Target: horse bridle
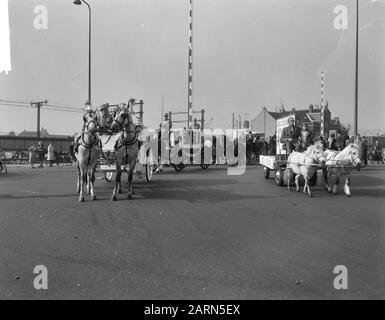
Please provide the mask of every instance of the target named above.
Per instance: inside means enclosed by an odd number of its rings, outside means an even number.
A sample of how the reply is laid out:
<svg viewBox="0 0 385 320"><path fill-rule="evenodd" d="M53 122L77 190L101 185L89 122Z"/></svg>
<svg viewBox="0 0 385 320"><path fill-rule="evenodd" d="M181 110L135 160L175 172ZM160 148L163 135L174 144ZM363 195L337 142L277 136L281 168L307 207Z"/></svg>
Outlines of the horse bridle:
<svg viewBox="0 0 385 320"><path fill-rule="evenodd" d="M122 123L115 118L113 119L112 123L116 122L119 126L119 131L122 131L126 133L135 133L135 137L132 139L124 139L123 135L121 136L120 141L124 146L135 144L138 140L137 130L126 130L124 127L124 122L129 115L128 113L124 113L122 116L123 120L123 123ZM120 113L123 110L119 110Z"/></svg>
<svg viewBox="0 0 385 320"><path fill-rule="evenodd" d="M123 126L124 124L125 119L129 116L127 115L129 114L125 113L123 115L122 113L123 123L122 123L119 121L114 117L114 118L111 125L115 122L119 125L119 131L125 131ZM122 109L117 112L119 113L123 110Z"/></svg>
<svg viewBox="0 0 385 320"><path fill-rule="evenodd" d="M313 153L315 156L315 160L319 163L323 162L321 160L320 162L320 157L318 157L316 153L316 148L315 150L314 148Z"/></svg>
<svg viewBox="0 0 385 320"><path fill-rule="evenodd" d="M355 162L355 160L359 159L360 160L359 156L353 157L352 151L350 151L350 153L353 165Z"/></svg>

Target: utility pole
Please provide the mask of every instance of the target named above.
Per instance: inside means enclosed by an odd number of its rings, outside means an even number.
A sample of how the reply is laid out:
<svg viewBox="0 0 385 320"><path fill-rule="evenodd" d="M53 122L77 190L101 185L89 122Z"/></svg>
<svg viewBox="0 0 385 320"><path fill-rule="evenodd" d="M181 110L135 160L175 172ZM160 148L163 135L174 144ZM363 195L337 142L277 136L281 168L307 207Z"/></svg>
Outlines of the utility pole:
<svg viewBox="0 0 385 320"><path fill-rule="evenodd" d="M192 119L193 110L193 0L189 0L189 37L188 60L188 101L187 122L187 128L190 128Z"/></svg>
<svg viewBox="0 0 385 320"><path fill-rule="evenodd" d="M31 107L33 107L37 108L37 138L41 139L40 138L40 109L42 105L45 105L49 102L46 100L42 101L31 102Z"/></svg>

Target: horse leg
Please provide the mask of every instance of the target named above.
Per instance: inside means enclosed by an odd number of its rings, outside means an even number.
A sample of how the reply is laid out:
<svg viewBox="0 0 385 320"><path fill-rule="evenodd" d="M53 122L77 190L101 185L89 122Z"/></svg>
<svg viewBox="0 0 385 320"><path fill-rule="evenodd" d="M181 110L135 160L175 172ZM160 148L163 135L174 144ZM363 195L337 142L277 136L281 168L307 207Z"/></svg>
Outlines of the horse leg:
<svg viewBox="0 0 385 320"><path fill-rule="evenodd" d="M351 196L350 190L350 186L351 174L350 172L346 172L345 180L344 191L348 198L349 197Z"/></svg>
<svg viewBox="0 0 385 320"><path fill-rule="evenodd" d="M328 191L330 188L328 176L328 170L325 168L323 168L322 171L324 179L324 187L325 191Z"/></svg>
<svg viewBox="0 0 385 320"><path fill-rule="evenodd" d="M311 197L313 197L313 194L310 188L309 179L307 179L307 183L308 195Z"/></svg>
<svg viewBox="0 0 385 320"><path fill-rule="evenodd" d="M285 169L288 171L288 175L286 176L288 176L287 187L289 191L291 191L291 187L290 183L292 178L293 172L294 171L290 168Z"/></svg>
<svg viewBox="0 0 385 320"><path fill-rule="evenodd" d="M332 177L332 172L328 170L327 171L327 177L328 183L328 187L327 191L330 193L332 193L332 189L330 181L331 175Z"/></svg>
<svg viewBox="0 0 385 320"><path fill-rule="evenodd" d="M128 175L128 193L127 195L128 199L132 199L133 189L132 181L133 179L133 166L130 166L128 172L127 171Z"/></svg>
<svg viewBox="0 0 385 320"><path fill-rule="evenodd" d="M87 188L86 190L87 194L90 194L90 188L91 180L90 182L91 176L90 169L87 168L87 177L86 175L87 181L86 179L87 183Z"/></svg>
<svg viewBox="0 0 385 320"><path fill-rule="evenodd" d="M76 189L78 194L80 193L80 189L81 177L81 173L79 163L77 165L78 176L77 183L77 189Z"/></svg>
<svg viewBox="0 0 385 320"><path fill-rule="evenodd" d="M334 186L332 194L333 192L333 195L336 195L338 193L338 189L340 178L340 171L338 170L337 169L335 182Z"/></svg>
<svg viewBox="0 0 385 320"><path fill-rule="evenodd" d="M121 194L122 192L121 178L118 183L118 193Z"/></svg>
<svg viewBox="0 0 385 320"><path fill-rule="evenodd" d="M121 166L117 164L116 166L116 170L115 183L113 193L111 199L112 201L116 201L117 199L117 194L121 177Z"/></svg>
<svg viewBox="0 0 385 320"><path fill-rule="evenodd" d="M93 168L90 173L90 188L91 200L96 200L96 197L94 191L95 175L95 168Z"/></svg>
<svg viewBox="0 0 385 320"><path fill-rule="evenodd" d="M85 176L84 169L81 165L80 168L80 187L79 198L79 202L84 202L84 190Z"/></svg>
<svg viewBox="0 0 385 320"><path fill-rule="evenodd" d="M295 178L296 191L299 192L300 192L299 179L300 175L297 174Z"/></svg>

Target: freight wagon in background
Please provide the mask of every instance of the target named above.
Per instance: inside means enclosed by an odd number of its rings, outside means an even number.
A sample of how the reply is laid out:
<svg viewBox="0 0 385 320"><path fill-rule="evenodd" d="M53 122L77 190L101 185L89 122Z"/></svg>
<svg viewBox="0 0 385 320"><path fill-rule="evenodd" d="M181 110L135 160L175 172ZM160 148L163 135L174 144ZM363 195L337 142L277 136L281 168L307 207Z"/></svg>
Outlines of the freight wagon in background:
<svg viewBox="0 0 385 320"><path fill-rule="evenodd" d="M26 137L12 136L6 135L8 136L0 136L0 149L4 152L27 152L28 148L34 143L37 147L38 142L42 141L46 149L51 142L55 151L60 152L69 152L71 142L73 142L73 137L70 136L66 137L57 137L53 136L49 137L43 137L39 138L35 137Z"/></svg>

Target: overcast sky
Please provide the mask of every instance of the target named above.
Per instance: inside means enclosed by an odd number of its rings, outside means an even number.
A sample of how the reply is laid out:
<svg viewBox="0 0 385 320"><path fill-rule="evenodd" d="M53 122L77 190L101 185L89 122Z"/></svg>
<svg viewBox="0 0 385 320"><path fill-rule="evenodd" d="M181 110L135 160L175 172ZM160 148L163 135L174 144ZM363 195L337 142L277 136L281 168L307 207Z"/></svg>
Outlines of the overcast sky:
<svg viewBox="0 0 385 320"><path fill-rule="evenodd" d="M232 112L241 114L242 119L255 117L264 105L273 110L282 101L287 108L307 108L310 103L320 104L320 71L325 70L326 96L333 116L339 116L344 123L353 123L354 89L354 50L355 0L194 0L194 109L205 107L208 119L214 117L213 126L230 127ZM125 102L131 97L144 99L145 104L145 125L158 126L161 113L161 100L164 95L165 111L187 109L188 0L89 0L93 10L92 99L94 107L106 102L114 103ZM74 6L71 0L9 0L9 14L12 70L8 74L0 73L0 99L32 100L45 99L52 103L82 107L87 98L88 46L88 12L86 6ZM385 129L385 40L385 1L360 0L360 60L359 129ZM34 110L1 106L0 132L31 130L36 129L36 115ZM77 114L42 110L42 126L55 133L71 134L81 129L81 116ZM334 14L332 9L337 5L345 5L349 11L348 29L344 32L333 27ZM48 9L48 31L36 30L33 25L35 5L44 4Z"/></svg>

